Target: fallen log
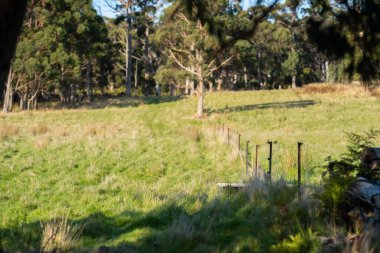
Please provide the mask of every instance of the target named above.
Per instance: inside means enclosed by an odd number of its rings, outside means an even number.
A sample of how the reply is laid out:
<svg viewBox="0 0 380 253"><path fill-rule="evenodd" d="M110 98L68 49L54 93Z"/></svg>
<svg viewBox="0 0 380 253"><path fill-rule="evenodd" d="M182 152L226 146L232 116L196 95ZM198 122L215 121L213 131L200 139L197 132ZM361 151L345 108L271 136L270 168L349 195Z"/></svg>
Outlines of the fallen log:
<svg viewBox="0 0 380 253"><path fill-rule="evenodd" d="M363 168L371 170L380 170L380 148L368 148L364 149L361 155L361 161Z"/></svg>

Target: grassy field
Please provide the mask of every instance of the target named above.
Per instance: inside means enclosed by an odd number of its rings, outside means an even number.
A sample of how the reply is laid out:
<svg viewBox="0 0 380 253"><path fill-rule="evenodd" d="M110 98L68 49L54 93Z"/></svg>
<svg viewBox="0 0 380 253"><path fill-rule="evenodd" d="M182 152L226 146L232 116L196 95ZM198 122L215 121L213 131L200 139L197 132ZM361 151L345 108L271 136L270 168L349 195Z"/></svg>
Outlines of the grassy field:
<svg viewBox="0 0 380 253"><path fill-rule="evenodd" d="M268 190L250 191L237 195L220 194L216 186L216 182L239 182L246 179L244 165L238 155L223 143L221 135L214 131L215 127L223 123L241 134L243 143L248 140L251 144L260 145L260 165L267 169L267 140L277 141L274 147L274 173L276 178L294 179L296 174L296 150L298 140L304 143L304 179L307 183L314 184L320 181L321 166L327 156L336 156L343 152L347 144L346 132L360 132L372 129L380 129L380 99L359 89L340 88L336 90L313 89L249 92L235 92L208 94L206 98L207 118L199 120L193 117L196 106L196 98L171 98L123 99L119 98L97 101L93 105L69 110L48 109L35 112L24 112L0 116L0 222L0 243L6 252L26 252L41 246L47 232L46 223L57 218L67 218L75 232L76 226L81 233L67 248L75 252L87 252L104 244L114 252L266 252L280 250L275 246L292 234L301 233L308 225L318 232L318 225L308 220L301 203L293 203L294 189L281 190L275 187Z"/></svg>

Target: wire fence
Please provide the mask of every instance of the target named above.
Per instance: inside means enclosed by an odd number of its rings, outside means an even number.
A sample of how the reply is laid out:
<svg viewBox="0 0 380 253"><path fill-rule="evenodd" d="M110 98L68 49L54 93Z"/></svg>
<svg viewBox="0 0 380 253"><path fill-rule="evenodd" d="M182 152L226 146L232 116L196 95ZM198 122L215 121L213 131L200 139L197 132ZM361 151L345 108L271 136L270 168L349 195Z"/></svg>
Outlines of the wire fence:
<svg viewBox="0 0 380 253"><path fill-rule="evenodd" d="M313 166L316 166L310 151L309 146L300 141L293 143L280 143L274 140L269 140L265 143L256 143L252 140L245 138L242 134L223 123L214 126L214 135L219 138L222 142L231 147L231 152L236 152L240 158L245 175L247 179L261 180L269 183L278 180L284 179L292 185L297 187L299 196L302 196L302 190L314 174L312 170Z"/></svg>

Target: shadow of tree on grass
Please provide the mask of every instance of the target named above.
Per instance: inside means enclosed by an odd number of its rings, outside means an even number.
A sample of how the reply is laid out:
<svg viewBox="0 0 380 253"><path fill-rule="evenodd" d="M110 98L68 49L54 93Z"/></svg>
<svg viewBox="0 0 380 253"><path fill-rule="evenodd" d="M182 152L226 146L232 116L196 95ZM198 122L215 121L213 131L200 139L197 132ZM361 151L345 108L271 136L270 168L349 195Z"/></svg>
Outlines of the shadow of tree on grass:
<svg viewBox="0 0 380 253"><path fill-rule="evenodd" d="M96 99L92 102L87 102L67 104L63 104L59 103L55 105L50 105L41 106L45 109L57 109L55 110L64 109L93 109L116 108L138 107L142 105L154 105L175 102L186 98L182 96L163 96L159 97L133 97L129 98L125 97L113 97L105 98L107 97Z"/></svg>
<svg viewBox="0 0 380 253"><path fill-rule="evenodd" d="M237 112L242 111L246 111L260 109L264 109L285 108L305 108L317 104L317 102L313 100L301 100L299 101L291 101L283 102L271 103L257 104L238 106L232 107L228 107L217 109L208 109L206 110L207 114L219 114Z"/></svg>
<svg viewBox="0 0 380 253"><path fill-rule="evenodd" d="M284 185L269 187L265 185L255 186L245 191L233 194L225 193L211 200L204 196L181 196L186 199L169 201L147 213L127 211L115 216L108 216L102 213L95 213L79 220L71 220L73 224L85 225L80 242L68 252L92 252L104 244L109 252L263 252L270 252L272 245L279 243L290 235L299 232L302 227L307 227L311 210L296 201L296 189ZM11 237L16 234L14 226L0 231L3 252L11 252L9 245L20 243L20 239L25 238L24 248L19 252L29 252L38 248L40 239L38 235L42 233L39 222L23 225L26 236ZM136 240L124 239L128 234L144 229L146 231L135 238Z"/></svg>

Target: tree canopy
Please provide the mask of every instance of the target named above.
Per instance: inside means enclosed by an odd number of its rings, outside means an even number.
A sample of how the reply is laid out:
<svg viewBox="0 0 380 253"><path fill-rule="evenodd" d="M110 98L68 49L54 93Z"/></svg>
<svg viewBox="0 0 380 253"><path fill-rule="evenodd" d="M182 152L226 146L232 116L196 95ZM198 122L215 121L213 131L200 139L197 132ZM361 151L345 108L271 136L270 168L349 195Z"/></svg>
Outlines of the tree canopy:
<svg viewBox="0 0 380 253"><path fill-rule="evenodd" d="M21 109L37 108L38 100L57 100L67 104L91 101L94 97L107 93L131 96L141 94L147 96L156 94L157 88L172 95L199 95L197 116L203 115L205 93L219 90L294 88L312 82L346 82L351 80L360 81L366 85L375 84L379 78L380 53L379 40L379 3L372 0L355 1L315 0L308 5L301 1L271 2L258 2L244 9L240 0L197 1L169 0L162 5L154 0L114 0L106 1L115 11L116 18L103 18L96 12L90 0L34 0L29 2L22 32L5 91L4 101L19 101Z"/></svg>

